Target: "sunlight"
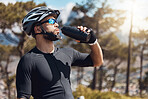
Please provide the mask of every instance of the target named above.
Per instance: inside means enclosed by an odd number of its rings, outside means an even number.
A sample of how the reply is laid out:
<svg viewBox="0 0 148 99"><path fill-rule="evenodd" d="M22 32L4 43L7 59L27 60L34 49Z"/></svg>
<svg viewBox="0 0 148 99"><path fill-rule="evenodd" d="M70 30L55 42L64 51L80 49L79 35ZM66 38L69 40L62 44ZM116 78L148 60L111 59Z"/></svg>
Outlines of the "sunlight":
<svg viewBox="0 0 148 99"><path fill-rule="evenodd" d="M133 31L136 32L140 29L147 29L148 25L148 24L145 19L148 15L146 15L147 9L144 7L147 5L140 0L127 0L123 1L121 5L122 5L123 8L120 8L126 11L125 16L126 16L126 20L125 21L126 25L122 27L124 27L124 31L126 27L126 29L127 33L128 32L130 27L131 21L131 13L133 13ZM128 29L127 31L127 27L128 25Z"/></svg>

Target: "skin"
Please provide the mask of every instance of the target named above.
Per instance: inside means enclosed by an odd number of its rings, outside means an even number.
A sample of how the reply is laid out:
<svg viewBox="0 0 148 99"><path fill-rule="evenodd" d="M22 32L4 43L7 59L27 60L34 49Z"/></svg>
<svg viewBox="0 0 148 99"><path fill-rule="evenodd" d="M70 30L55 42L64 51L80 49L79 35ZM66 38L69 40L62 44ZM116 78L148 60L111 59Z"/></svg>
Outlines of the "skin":
<svg viewBox="0 0 148 99"><path fill-rule="evenodd" d="M54 46L53 41L48 40L43 37L43 35L36 35L36 45L39 50L45 53L52 53L54 50ZM42 23L42 27L48 32L53 32L55 35L59 34L59 30L58 26L59 26L57 23L53 24L49 24L48 22L43 24ZM35 26L34 29L35 33L41 33L42 31L40 27L41 26ZM55 19L53 16L49 16L47 17L42 20L42 22L47 20L51 18Z"/></svg>
<svg viewBox="0 0 148 99"><path fill-rule="evenodd" d="M48 40L43 37L43 35L36 35L36 47L41 51L44 53L53 53L54 51L54 47L55 49L53 41ZM92 45L90 45L91 52L90 55L93 61L94 67L99 66L103 64L103 56L101 48L98 42L96 44ZM43 28L48 32L52 32L56 35L60 33L59 28L58 29L59 25L57 23L53 24L49 24L48 22L43 24L42 23ZM41 33L42 31L40 27L41 26L35 26L34 29L35 33ZM76 27L83 31L86 31L87 27L80 26ZM42 20L42 22L47 20L51 18L55 19L55 17L53 16L49 16L45 18ZM26 99L24 98L16 98L19 99ZM89 30L88 32L90 32Z"/></svg>

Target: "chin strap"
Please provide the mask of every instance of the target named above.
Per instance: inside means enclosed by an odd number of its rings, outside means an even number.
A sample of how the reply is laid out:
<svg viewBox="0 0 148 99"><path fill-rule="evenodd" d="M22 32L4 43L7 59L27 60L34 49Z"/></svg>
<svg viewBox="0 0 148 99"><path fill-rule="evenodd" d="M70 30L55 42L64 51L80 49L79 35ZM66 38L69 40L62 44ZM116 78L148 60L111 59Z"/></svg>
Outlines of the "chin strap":
<svg viewBox="0 0 148 99"><path fill-rule="evenodd" d="M41 34L50 36L51 37L47 37L52 41L61 40L63 38L59 35L56 35L51 32L50 33L45 30L42 26L43 25L40 25L42 32L40 33L35 33L35 35L37 35Z"/></svg>

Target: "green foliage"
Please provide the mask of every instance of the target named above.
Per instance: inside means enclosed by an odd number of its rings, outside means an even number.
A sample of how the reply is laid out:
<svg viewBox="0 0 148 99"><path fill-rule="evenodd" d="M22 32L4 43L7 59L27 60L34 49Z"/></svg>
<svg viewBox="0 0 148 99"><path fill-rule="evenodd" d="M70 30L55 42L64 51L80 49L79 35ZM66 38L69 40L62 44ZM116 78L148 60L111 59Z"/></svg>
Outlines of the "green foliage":
<svg viewBox="0 0 148 99"><path fill-rule="evenodd" d="M122 43L120 43L120 41L117 36L113 33L108 34L104 35L100 38L100 44L103 50L104 54L104 58L108 60L113 61L116 59L125 60L127 59L127 45Z"/></svg>
<svg viewBox="0 0 148 99"><path fill-rule="evenodd" d="M141 53L142 49L144 51L148 46L148 31L146 30L140 30L136 33L132 33L133 41L133 42L135 46L135 49L134 47L133 52L137 54L137 53Z"/></svg>
<svg viewBox="0 0 148 99"><path fill-rule="evenodd" d="M7 4L9 5L6 5L2 3L0 3L0 14L1 12L0 16L0 20L1 18L0 23L0 28L3 29L9 28L10 29L13 27L14 23L18 23L21 24L21 22L24 17L27 13L29 11L33 8L39 6L46 6L46 5L45 3L37 5L36 4L34 1L29 1L27 2L16 2L15 4L9 3Z"/></svg>
<svg viewBox="0 0 148 99"><path fill-rule="evenodd" d="M84 2L81 4L77 4L72 10L77 13L82 12L84 13L84 16L82 18L78 18L74 19L72 23L71 24L71 25L76 26L81 25L91 28L95 30L99 29L98 33L99 32L107 32L107 31L112 29L114 28L116 30L124 23L125 17L122 17L122 14L126 11L120 10L116 10L111 8L111 5L108 5L107 2L109 1L105 0L103 1L105 2L101 2L100 0L86 0L86 2ZM90 12L95 9L97 11L93 14ZM90 13L92 14L90 15L92 16L88 16L87 13ZM102 6L98 7L98 5L95 5L98 4ZM98 26L96 25L99 24Z"/></svg>
<svg viewBox="0 0 148 99"><path fill-rule="evenodd" d="M0 43L0 57L1 55L0 59L0 63L3 59L3 61L7 59L7 57L9 57L11 55L18 55L17 50L16 52L16 47L14 46L7 45L9 46L5 45L1 45Z"/></svg>
<svg viewBox="0 0 148 99"><path fill-rule="evenodd" d="M136 40L139 41L137 40L142 40L148 39L148 31L146 30L139 30L139 32L137 33L132 33L132 35L135 41ZM144 39L144 38L145 38L146 39Z"/></svg>
<svg viewBox="0 0 148 99"><path fill-rule="evenodd" d="M86 87L82 85L79 85L76 90L76 91L73 92L74 98L76 99L81 96L83 96L87 99L142 99L138 97L129 97L113 92L101 92L97 90L91 90L91 89Z"/></svg>
<svg viewBox="0 0 148 99"><path fill-rule="evenodd" d="M101 93L97 90L92 91L91 89L86 87L82 85L79 85L76 90L77 91L73 92L74 98L76 99L81 96L87 97L87 99L93 99L97 99L97 95L99 93ZM96 98L95 98L95 97L96 97Z"/></svg>
<svg viewBox="0 0 148 99"><path fill-rule="evenodd" d="M86 14L88 12L95 8L95 3L94 5L95 1L94 3L95 0L85 0L87 1L82 1L81 4L79 4L77 3L76 5L72 10L77 12L79 10L84 13Z"/></svg>
<svg viewBox="0 0 148 99"><path fill-rule="evenodd" d="M12 85L16 77L16 75L13 75L11 76L7 79L4 79L4 81L6 84L7 85L6 88L8 88L8 86L11 87L15 87L13 86Z"/></svg>

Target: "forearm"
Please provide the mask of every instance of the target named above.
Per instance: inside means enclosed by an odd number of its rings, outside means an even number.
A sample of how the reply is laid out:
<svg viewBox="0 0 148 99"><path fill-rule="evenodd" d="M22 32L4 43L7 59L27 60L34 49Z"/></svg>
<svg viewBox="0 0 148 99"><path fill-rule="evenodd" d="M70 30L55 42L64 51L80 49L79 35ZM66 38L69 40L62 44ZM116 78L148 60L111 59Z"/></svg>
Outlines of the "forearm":
<svg viewBox="0 0 148 99"><path fill-rule="evenodd" d="M91 50L91 51L90 55L93 62L94 67L95 66L99 66L102 65L103 61L103 57L102 50L100 46L97 41L97 39L92 29L88 29L87 27L80 26L76 27L79 29L75 29L71 27L68 27L62 28L62 32L66 35L68 35L68 36L77 40L82 43L86 43L89 44L90 46ZM80 39L82 36L83 38L82 33L83 35L86 34L91 34L89 35L90 37L88 41L86 41L84 39L84 41ZM69 32L71 31L77 31L75 32ZM78 31L80 30L83 32ZM90 45L91 44L92 44L94 45ZM79 35L80 37L79 39ZM96 43L94 44L92 43Z"/></svg>
<svg viewBox="0 0 148 99"><path fill-rule="evenodd" d="M92 45L90 45L91 51L90 55L92 59L94 66L99 66L103 64L103 57L102 50L98 42L96 44Z"/></svg>

